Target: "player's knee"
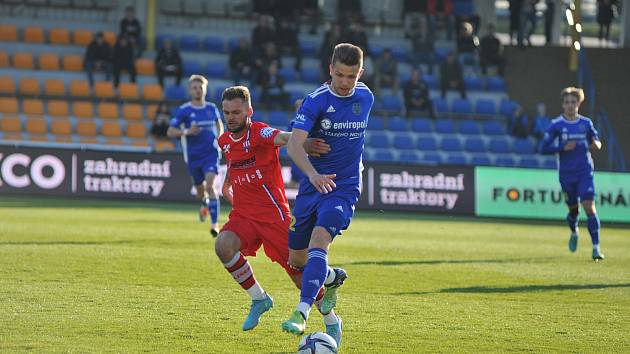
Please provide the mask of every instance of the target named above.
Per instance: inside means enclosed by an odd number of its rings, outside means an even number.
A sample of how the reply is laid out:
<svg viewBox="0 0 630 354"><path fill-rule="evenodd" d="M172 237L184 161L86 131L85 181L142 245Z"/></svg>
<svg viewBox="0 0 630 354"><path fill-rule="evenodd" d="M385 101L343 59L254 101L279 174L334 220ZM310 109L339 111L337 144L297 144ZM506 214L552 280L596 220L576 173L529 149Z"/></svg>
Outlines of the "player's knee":
<svg viewBox="0 0 630 354"><path fill-rule="evenodd" d="M289 260L288 262L290 267L297 270L302 270L306 265L308 255L305 249L302 253L302 251L292 252L290 252L289 256Z"/></svg>
<svg viewBox="0 0 630 354"><path fill-rule="evenodd" d="M235 238L233 234L225 232L221 232L217 238L215 242L215 253L223 262L227 262L232 259L238 250L240 245L233 239Z"/></svg>
<svg viewBox="0 0 630 354"><path fill-rule="evenodd" d="M591 200L587 200L582 203L585 213L589 216L596 214L596 210L594 202Z"/></svg>
<svg viewBox="0 0 630 354"><path fill-rule="evenodd" d="M318 226L313 229L313 232L309 246L309 248L320 248L328 251L329 246L332 241L333 236L328 229L324 227Z"/></svg>
<svg viewBox="0 0 630 354"><path fill-rule="evenodd" d="M569 209L569 216L572 218L577 218L579 214L579 208L576 204L575 206L570 206Z"/></svg>

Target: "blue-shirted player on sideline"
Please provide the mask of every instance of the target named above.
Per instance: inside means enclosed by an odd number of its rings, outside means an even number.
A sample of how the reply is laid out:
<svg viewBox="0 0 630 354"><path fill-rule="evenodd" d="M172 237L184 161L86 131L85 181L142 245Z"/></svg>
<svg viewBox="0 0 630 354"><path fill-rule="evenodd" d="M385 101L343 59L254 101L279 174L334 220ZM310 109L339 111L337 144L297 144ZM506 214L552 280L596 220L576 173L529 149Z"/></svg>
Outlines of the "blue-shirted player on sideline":
<svg viewBox="0 0 630 354"><path fill-rule="evenodd" d="M219 148L216 140L223 132L223 126L220 113L216 105L205 100L208 81L202 75L192 75L188 82L189 93L191 101L180 106L167 131L167 135L172 138L181 138L184 157L197 192L197 198L202 201L199 216L201 222L205 221L209 213L211 217L211 225L210 232L213 237L217 237L219 229L218 225L219 203L218 193L214 186L214 182L218 172L219 156Z"/></svg>
<svg viewBox="0 0 630 354"><path fill-rule="evenodd" d="M542 152L546 154L558 154L559 160L559 179L569 210L566 219L571 230L569 248L571 252L577 251L579 202L581 202L588 218L587 223L593 246L592 257L595 261L603 260L604 256L600 249L600 221L597 215L594 203L595 189L593 180L594 166L589 149L601 149L602 145L591 120L578 114L579 105L584 101L584 93L582 89L571 87L562 90L561 95L563 114L557 118L553 120L543 139Z"/></svg>
<svg viewBox="0 0 630 354"><path fill-rule="evenodd" d="M353 44L341 43L334 48L330 68L332 79L306 97L293 122L293 133L287 146L289 155L304 174L295 203L289 234L289 261L295 268L304 268L300 302L290 318L281 324L284 331L299 335L304 332L311 307L320 288L325 285L326 291L320 309L323 314L329 312L336 303L337 289L347 277L342 269L334 270L328 266L327 255L333 239L349 226L361 189L362 158L365 132L374 97L369 88L358 80L363 72L363 51ZM326 155L316 158L309 158L302 146L307 138L323 138L332 150ZM337 317L339 323L335 324L341 333L341 320Z"/></svg>

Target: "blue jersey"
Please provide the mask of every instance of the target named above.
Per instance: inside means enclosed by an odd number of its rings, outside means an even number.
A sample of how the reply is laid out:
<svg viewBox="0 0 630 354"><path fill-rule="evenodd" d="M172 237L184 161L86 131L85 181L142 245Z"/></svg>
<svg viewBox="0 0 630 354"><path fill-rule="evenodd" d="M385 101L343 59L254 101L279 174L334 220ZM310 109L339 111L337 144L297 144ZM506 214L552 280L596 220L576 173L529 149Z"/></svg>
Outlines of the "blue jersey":
<svg viewBox="0 0 630 354"><path fill-rule="evenodd" d="M340 96L334 93L328 84L324 84L305 98L292 124L294 129L300 129L308 132L309 138L323 138L331 147L331 151L319 157L309 157L310 161L319 174L336 174L334 181L339 186L359 186L361 182L362 160L366 128L368 123L368 117L374 101L374 96L368 87L362 82L358 82L353 92L347 96ZM316 190L307 179L303 179L300 185L300 193L312 192Z"/></svg>
<svg viewBox="0 0 630 354"><path fill-rule="evenodd" d="M587 174L592 172L594 168L590 152L589 147L595 140L599 140L597 132L591 120L578 114L577 119L572 121L567 120L561 115L552 121L550 126L544 136L542 144L542 152L546 154L552 154L557 153L559 158L559 169L560 177L573 174ZM576 148L570 151L564 151L564 146L571 141L576 142Z"/></svg>
<svg viewBox="0 0 630 354"><path fill-rule="evenodd" d="M219 149L217 141L218 133L217 123L222 118L216 105L210 102L205 102L202 107L194 106L189 102L180 106L175 116L171 121L171 126L180 129L188 129L192 126L193 122L201 128L200 134L194 135L182 136L182 146L184 153L184 159L190 165L194 165L200 161L204 161L210 158L218 159L219 153Z"/></svg>

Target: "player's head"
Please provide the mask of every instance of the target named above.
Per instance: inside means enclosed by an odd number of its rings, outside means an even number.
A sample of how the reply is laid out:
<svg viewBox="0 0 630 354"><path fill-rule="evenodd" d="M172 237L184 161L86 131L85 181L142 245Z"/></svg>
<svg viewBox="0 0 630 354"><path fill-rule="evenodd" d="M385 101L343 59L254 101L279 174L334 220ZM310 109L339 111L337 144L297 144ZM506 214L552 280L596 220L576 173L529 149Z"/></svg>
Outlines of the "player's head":
<svg viewBox="0 0 630 354"><path fill-rule="evenodd" d="M206 94L207 87L208 83L207 79L203 76L199 75L191 75L188 81L188 86L190 98L194 101L198 101L203 100Z"/></svg>
<svg viewBox="0 0 630 354"><path fill-rule="evenodd" d="M228 131L237 134L243 131L247 127L250 122L253 111L251 103L251 96L247 87L243 86L234 86L226 88L222 94L222 107Z"/></svg>
<svg viewBox="0 0 630 354"><path fill-rule="evenodd" d="M574 116L578 113L579 105L583 102L585 97L583 89L574 87L567 87L561 91L561 101L564 115L569 116Z"/></svg>
<svg viewBox="0 0 630 354"><path fill-rule="evenodd" d="M358 80L363 73L363 51L357 46L347 43L342 43L335 46L332 57L330 67L330 74L332 78L331 85L334 91L340 95L345 96L350 94L354 89Z"/></svg>

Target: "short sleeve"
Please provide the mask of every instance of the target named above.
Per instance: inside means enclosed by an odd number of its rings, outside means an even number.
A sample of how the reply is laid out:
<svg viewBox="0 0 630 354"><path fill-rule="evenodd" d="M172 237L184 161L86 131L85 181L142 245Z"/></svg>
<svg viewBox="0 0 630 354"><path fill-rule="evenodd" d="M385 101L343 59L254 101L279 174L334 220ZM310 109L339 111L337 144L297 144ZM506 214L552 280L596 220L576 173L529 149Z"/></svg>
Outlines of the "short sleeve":
<svg viewBox="0 0 630 354"><path fill-rule="evenodd" d="M171 119L170 126L174 127L179 129L182 123L184 123L185 117L183 110L180 108L178 108L174 117Z"/></svg>
<svg viewBox="0 0 630 354"><path fill-rule="evenodd" d="M589 121L589 125L587 133L587 140L589 144L589 145L593 143L593 141L598 140L599 140L599 138L597 130L596 130L592 121Z"/></svg>
<svg viewBox="0 0 630 354"><path fill-rule="evenodd" d="M317 120L319 115L319 111L315 102L311 97L307 96L303 102L295 117L291 123L292 130L295 129L300 129L305 131L310 132Z"/></svg>
<svg viewBox="0 0 630 354"><path fill-rule="evenodd" d="M251 142L252 146L275 146L274 141L276 135L280 133L280 130L270 127L266 125L258 125L258 124L252 127L251 135Z"/></svg>

